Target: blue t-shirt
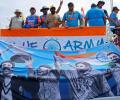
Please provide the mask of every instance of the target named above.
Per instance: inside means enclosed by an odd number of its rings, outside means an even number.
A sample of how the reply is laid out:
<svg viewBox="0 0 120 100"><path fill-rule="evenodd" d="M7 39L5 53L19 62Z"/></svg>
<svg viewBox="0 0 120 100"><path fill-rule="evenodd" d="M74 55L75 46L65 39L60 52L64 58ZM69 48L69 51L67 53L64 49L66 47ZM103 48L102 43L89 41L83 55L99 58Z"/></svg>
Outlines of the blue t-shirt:
<svg viewBox="0 0 120 100"><path fill-rule="evenodd" d="M104 11L96 7L95 7L93 8L92 8L87 12L86 17L88 20L89 26L105 26L104 19L105 15Z"/></svg>
<svg viewBox="0 0 120 100"><path fill-rule="evenodd" d="M34 28L32 27L37 28L39 23L40 23L40 17L35 15L30 15L32 16L27 16L26 21L25 27L28 28Z"/></svg>
<svg viewBox="0 0 120 100"><path fill-rule="evenodd" d="M40 15L41 22L42 24L41 23L41 28L47 28L46 21L47 15L42 15L41 17Z"/></svg>
<svg viewBox="0 0 120 100"><path fill-rule="evenodd" d="M114 12L113 11L110 15L110 17L113 21L114 20L115 23L118 24L119 24L118 18L116 13ZM115 24L110 21L110 26L115 26Z"/></svg>
<svg viewBox="0 0 120 100"><path fill-rule="evenodd" d="M68 11L68 12L65 13L63 17L63 21L66 21L66 25L69 27L78 27L78 21L82 19L84 17L77 11L72 12L72 13Z"/></svg>

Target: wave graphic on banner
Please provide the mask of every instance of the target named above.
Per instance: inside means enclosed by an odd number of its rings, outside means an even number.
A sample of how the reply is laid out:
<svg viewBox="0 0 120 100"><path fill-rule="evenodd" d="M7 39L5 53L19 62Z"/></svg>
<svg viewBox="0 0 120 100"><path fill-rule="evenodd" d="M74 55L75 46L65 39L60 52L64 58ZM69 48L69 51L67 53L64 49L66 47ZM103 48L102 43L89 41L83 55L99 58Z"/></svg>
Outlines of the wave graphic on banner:
<svg viewBox="0 0 120 100"><path fill-rule="evenodd" d="M91 64L94 69L103 70L109 68L109 64L111 64L111 59L109 59L108 54L111 53L115 53L119 55L120 53L120 51L115 45L111 44L106 44L93 48L82 50L82 52L80 51L71 52L71 51L66 52L62 51L53 51L41 50L29 48L23 48L19 47L9 44L6 43L2 41L0 41L0 62L2 63L6 61L10 61L10 62L14 63L14 67L12 69L13 73L15 73L15 75L23 75L27 76L28 70L29 68L34 70L34 71L39 69L40 66L44 65L48 65L51 69L55 69L54 62L54 56L58 56L60 59L64 59L67 62L72 65L75 65L76 62L81 62L83 61Z"/></svg>
<svg viewBox="0 0 120 100"><path fill-rule="evenodd" d="M73 100L71 99L80 100L85 100L103 96L112 96L114 95L112 89L112 87L116 86L117 88L116 92L117 91L115 95L119 95L120 93L119 91L120 87L118 83L120 83L119 81L120 59L120 51L115 45L110 43L98 46L98 47L87 49L83 49L79 51L71 52L73 51L52 51L27 48L20 47L9 44L3 41L0 41L0 92L0 97L3 100L57 100ZM106 80L108 76L108 73L110 76L112 72L113 73L114 79L115 81L112 80L112 84L108 84L111 79L109 78L108 82ZM67 92L64 91L69 91L70 93L66 94ZM113 84L113 82L115 82L115 84ZM60 84L64 84L63 86ZM66 96L65 98L64 93ZM67 84L66 86L64 85Z"/></svg>

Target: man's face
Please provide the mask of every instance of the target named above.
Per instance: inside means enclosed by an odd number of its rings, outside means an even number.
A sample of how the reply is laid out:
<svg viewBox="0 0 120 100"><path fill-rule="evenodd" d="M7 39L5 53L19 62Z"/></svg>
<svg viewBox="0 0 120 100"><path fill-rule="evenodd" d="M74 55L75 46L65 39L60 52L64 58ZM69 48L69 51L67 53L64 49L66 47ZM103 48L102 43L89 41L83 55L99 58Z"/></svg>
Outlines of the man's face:
<svg viewBox="0 0 120 100"><path fill-rule="evenodd" d="M15 15L18 17L20 17L21 13L20 12L16 12Z"/></svg>
<svg viewBox="0 0 120 100"><path fill-rule="evenodd" d="M119 10L115 10L115 13L118 14Z"/></svg>
<svg viewBox="0 0 120 100"><path fill-rule="evenodd" d="M6 62L2 64L3 72L4 75L10 75L11 74L11 70L13 66L11 63L7 62Z"/></svg>
<svg viewBox="0 0 120 100"><path fill-rule="evenodd" d="M49 10L45 9L43 10L43 14L45 14L46 15L48 11Z"/></svg>
<svg viewBox="0 0 120 100"><path fill-rule="evenodd" d="M55 10L57 10L55 8L51 8L51 10L50 8L51 14L55 14Z"/></svg>
<svg viewBox="0 0 120 100"><path fill-rule="evenodd" d="M8 62L6 62L2 64L2 66L8 68L12 68L12 64Z"/></svg>
<svg viewBox="0 0 120 100"><path fill-rule="evenodd" d="M79 70L85 71L89 69L89 66L86 65L82 63L77 63L76 65L76 69Z"/></svg>
<svg viewBox="0 0 120 100"><path fill-rule="evenodd" d="M101 3L101 5L100 3L98 7L101 8L105 5Z"/></svg>
<svg viewBox="0 0 120 100"><path fill-rule="evenodd" d="M74 9L74 4L73 6L72 4L68 6L69 11L73 11Z"/></svg>
<svg viewBox="0 0 120 100"><path fill-rule="evenodd" d="M108 57L111 61L115 63L116 62L119 60L120 60L120 57L118 55L114 54L110 54L109 56L108 54Z"/></svg>
<svg viewBox="0 0 120 100"><path fill-rule="evenodd" d="M35 9L31 9L30 11L31 15L33 15L37 12L36 11Z"/></svg>
<svg viewBox="0 0 120 100"><path fill-rule="evenodd" d="M46 75L50 72L50 68L42 66L41 66L38 71L38 75Z"/></svg>

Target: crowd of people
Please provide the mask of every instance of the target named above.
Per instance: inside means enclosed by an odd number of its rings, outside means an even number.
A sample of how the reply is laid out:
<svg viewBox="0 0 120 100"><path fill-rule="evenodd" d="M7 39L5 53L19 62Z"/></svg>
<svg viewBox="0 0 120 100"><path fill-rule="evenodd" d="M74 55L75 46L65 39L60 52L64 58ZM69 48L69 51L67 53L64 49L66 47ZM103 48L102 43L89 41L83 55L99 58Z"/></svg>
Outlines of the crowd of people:
<svg viewBox="0 0 120 100"><path fill-rule="evenodd" d="M11 18L10 24L9 25L9 29L18 28L45 28L62 27L71 27L88 26L106 26L106 21L108 20L110 24L110 26L119 26L120 24L117 15L119 11L120 10L116 7L113 7L113 9L110 15L109 16L106 9L105 11L102 7L106 4L105 3L104 1L98 1L98 3L96 4L92 4L90 10L89 9L84 17L79 11L75 11L74 7L74 3L73 2L69 2L68 5L68 10L64 15L62 19L60 18L59 13L60 10L63 4L63 0L60 0L60 4L57 10L55 6L51 6L49 9L47 6L42 7L39 11L43 13L43 15L39 16L36 15L36 9L35 7L31 7L30 10L30 16L27 16L25 22L22 16L22 12L21 11L17 9L15 12L15 16ZM50 12L48 15L48 11L50 10Z"/></svg>

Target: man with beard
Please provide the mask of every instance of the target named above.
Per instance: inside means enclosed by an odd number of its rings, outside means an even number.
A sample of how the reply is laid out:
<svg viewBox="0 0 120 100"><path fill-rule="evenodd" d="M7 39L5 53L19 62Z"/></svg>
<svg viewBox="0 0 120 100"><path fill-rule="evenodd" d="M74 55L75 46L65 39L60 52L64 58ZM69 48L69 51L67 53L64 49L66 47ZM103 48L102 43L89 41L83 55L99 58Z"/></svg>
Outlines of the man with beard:
<svg viewBox="0 0 120 100"><path fill-rule="evenodd" d="M111 73L111 76L112 74L117 84L117 88L116 93L117 91L116 95L119 96L120 96L120 55L116 54L118 53L111 52L107 54L108 57L111 61L112 65L108 70L109 73Z"/></svg>
<svg viewBox="0 0 120 100"><path fill-rule="evenodd" d="M53 70L49 67L51 66L45 65L41 65L38 70L37 73L37 78L38 76L40 86L38 95L40 100L61 100L59 86L59 80L58 82L59 76L59 72L55 71L57 70Z"/></svg>
<svg viewBox="0 0 120 100"><path fill-rule="evenodd" d="M118 54L114 52L111 52L107 54L108 58L112 60L111 61L116 65L115 68L116 66L120 67L120 55L118 55Z"/></svg>
<svg viewBox="0 0 120 100"><path fill-rule="evenodd" d="M75 67L71 65L68 64L68 65L69 66L73 68L74 69L64 70L60 70L60 67L68 66L67 65L67 64L64 64L64 65L57 60L57 57L56 60L56 67L58 71L60 71L60 74L66 78L68 80L72 90L71 89L72 95L72 96L70 100L87 100L92 99L98 97L107 96L111 96L114 94L111 91L109 86L105 78L104 79L104 75L100 72L93 70L92 69L89 63L85 62L79 62L75 64Z"/></svg>
<svg viewBox="0 0 120 100"><path fill-rule="evenodd" d="M49 8L45 6L43 7L42 8L40 11L41 12L44 14L40 16L41 22L41 28L47 28L47 27L46 23L47 25L46 20L48 13L47 15ZM63 2L63 0L60 0L60 4L56 12L58 14L62 6Z"/></svg>
<svg viewBox="0 0 120 100"><path fill-rule="evenodd" d="M54 28L55 27L56 28L57 26L58 28L61 23L61 21L60 17L56 12L56 8L57 7L53 6L51 8L50 6L50 11L51 13L47 15L46 21L48 29L49 28Z"/></svg>

